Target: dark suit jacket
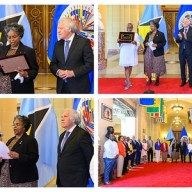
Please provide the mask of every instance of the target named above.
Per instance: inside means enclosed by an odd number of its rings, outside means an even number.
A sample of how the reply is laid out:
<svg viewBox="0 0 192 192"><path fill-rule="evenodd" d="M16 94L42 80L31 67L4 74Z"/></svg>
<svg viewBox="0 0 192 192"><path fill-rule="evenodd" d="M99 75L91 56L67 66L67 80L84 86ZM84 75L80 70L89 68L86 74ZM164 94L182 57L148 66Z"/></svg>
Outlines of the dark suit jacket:
<svg viewBox="0 0 192 192"><path fill-rule="evenodd" d="M177 142L175 146L175 143L173 143L172 148L172 152L173 152L175 148L177 153L178 151L179 153L179 144Z"/></svg>
<svg viewBox="0 0 192 192"><path fill-rule="evenodd" d="M31 48L27 46L26 46L20 42L19 46L17 50L16 54L26 54L27 57L31 67L28 71L28 78L24 78L24 82L22 83L20 83L20 80L14 80L14 78L17 74L17 72L11 73L10 75L11 81L12 93L20 93L27 94L34 93L34 84L33 80L36 78L38 71L39 67L37 63L36 58L35 51ZM3 49L0 53L0 57L5 57L10 48L10 45L3 47Z"/></svg>
<svg viewBox="0 0 192 192"><path fill-rule="evenodd" d="M156 50L153 51L154 56L157 57L163 55L164 55L164 47L166 43L166 40L163 32L157 31L154 37L153 42L155 44L157 44ZM148 42L149 42L149 38L151 34L151 32L148 32L143 43L144 44L144 54L145 54L147 46L145 46L145 43Z"/></svg>
<svg viewBox="0 0 192 192"><path fill-rule="evenodd" d="M183 142L183 145L181 145L181 141L179 144L180 152L186 154L187 145L186 142Z"/></svg>
<svg viewBox="0 0 192 192"><path fill-rule="evenodd" d="M60 147L62 140L65 134L65 132L61 134L59 141L58 150L58 155L57 174L57 186L60 182L63 187L86 187L88 182L89 174L89 168L90 162L94 152L91 138L89 134L84 130L77 126L76 127L71 134L67 140L61 153Z"/></svg>
<svg viewBox="0 0 192 192"><path fill-rule="evenodd" d="M50 69L52 73L56 76L57 80L57 93L61 93L62 88L64 81L63 79L59 78L56 74L58 70L58 69L67 70L73 70L75 75L75 77L69 78L67 79L69 90L70 88L71 93L89 93L91 89L91 87L88 73L92 70L93 70L93 62L94 64L93 52L92 48L91 48L89 40L78 35L75 35L69 50L67 61L65 63L64 52L64 40L59 40L61 41L56 42L52 59L50 66Z"/></svg>
<svg viewBox="0 0 192 192"><path fill-rule="evenodd" d="M187 33L187 40L184 39L184 34L183 36L184 28L180 29L179 31L182 35L183 39L182 37L182 41L177 35L176 42L179 43L179 54L182 54L184 49L184 44L185 46L186 54L191 55L192 55L192 29L190 26Z"/></svg>
<svg viewBox="0 0 192 192"><path fill-rule="evenodd" d="M12 151L19 153L19 159L13 159L9 160L9 164L10 178L11 182L16 184L17 183L21 183L30 182L38 180L38 173L36 165L36 161L37 162L39 157L38 152L38 145L36 139L30 136L28 136L25 132L23 135L14 146L13 145ZM7 143L8 146L15 137L12 137ZM3 160L1 164L0 162L0 170L3 165L5 161Z"/></svg>

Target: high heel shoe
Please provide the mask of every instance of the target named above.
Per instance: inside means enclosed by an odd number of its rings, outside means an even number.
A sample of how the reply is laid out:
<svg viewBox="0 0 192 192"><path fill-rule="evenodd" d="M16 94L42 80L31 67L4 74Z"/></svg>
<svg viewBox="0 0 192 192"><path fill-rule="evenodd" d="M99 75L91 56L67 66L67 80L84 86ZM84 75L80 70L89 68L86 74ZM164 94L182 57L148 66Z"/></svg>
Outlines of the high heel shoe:
<svg viewBox="0 0 192 192"><path fill-rule="evenodd" d="M131 83L127 81L127 85L125 86L124 90L128 90L130 88L131 84Z"/></svg>
<svg viewBox="0 0 192 192"><path fill-rule="evenodd" d="M152 83L152 81L151 77L147 79L149 80L146 82L146 85L148 85Z"/></svg>
<svg viewBox="0 0 192 192"><path fill-rule="evenodd" d="M131 82L126 79L125 82L126 87L128 84L129 81L129 85L132 86Z"/></svg>
<svg viewBox="0 0 192 192"><path fill-rule="evenodd" d="M154 85L157 86L159 86L159 77L157 77Z"/></svg>

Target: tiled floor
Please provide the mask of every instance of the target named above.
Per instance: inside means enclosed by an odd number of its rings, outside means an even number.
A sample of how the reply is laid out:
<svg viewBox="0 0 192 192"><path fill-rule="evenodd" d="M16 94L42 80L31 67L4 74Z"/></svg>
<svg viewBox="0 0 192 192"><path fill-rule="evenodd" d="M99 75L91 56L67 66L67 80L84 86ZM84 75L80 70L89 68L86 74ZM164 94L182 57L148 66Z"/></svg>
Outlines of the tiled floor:
<svg viewBox="0 0 192 192"><path fill-rule="evenodd" d="M38 75L35 82L35 93L40 94L55 94L56 92L56 78L51 74L38 74Z"/></svg>
<svg viewBox="0 0 192 192"><path fill-rule="evenodd" d="M108 55L107 62L107 68L103 70L98 73L100 78L105 77L124 77L124 68L119 66L119 54L113 50L113 52L114 54L109 53ZM163 77L170 77L175 78L180 77L180 69L178 55L178 47L175 46L175 47L170 48L168 52L165 55L166 66L167 72ZM144 67L142 49L139 53L138 60L139 60L139 64L133 67L132 76L133 77L145 77L144 72L143 74Z"/></svg>

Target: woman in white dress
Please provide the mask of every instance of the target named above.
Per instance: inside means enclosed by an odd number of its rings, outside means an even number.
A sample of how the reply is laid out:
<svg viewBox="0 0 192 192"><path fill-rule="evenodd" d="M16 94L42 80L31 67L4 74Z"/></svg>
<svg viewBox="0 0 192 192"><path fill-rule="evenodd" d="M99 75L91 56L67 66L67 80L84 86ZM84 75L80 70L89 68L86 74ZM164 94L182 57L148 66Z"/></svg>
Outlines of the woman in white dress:
<svg viewBox="0 0 192 192"><path fill-rule="evenodd" d="M144 163L146 163L147 159L147 144L146 139L143 139L142 147L141 156Z"/></svg>
<svg viewBox="0 0 192 192"><path fill-rule="evenodd" d="M140 45L138 35L136 32L134 36L134 41L133 41L130 43L118 43L118 44L120 51L120 56L119 65L124 67L125 69L125 90L128 90L132 85L130 81L130 77L132 70L132 66L134 66L138 64L138 54L137 52ZM132 32L133 28L133 24L132 23L128 23L127 26L127 32ZM119 39L118 40L119 42Z"/></svg>

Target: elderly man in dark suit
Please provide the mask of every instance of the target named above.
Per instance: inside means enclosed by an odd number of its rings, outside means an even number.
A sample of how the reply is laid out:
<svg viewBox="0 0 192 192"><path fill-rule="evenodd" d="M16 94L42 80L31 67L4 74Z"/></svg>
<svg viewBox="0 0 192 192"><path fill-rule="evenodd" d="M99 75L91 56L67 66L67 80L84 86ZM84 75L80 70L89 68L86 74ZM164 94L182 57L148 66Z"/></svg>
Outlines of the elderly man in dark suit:
<svg viewBox="0 0 192 192"><path fill-rule="evenodd" d="M190 26L190 20L186 18L184 18L182 22L183 28L179 30L179 32L178 36L176 40L177 43L179 43L179 58L180 62L181 78L182 81L180 85L182 88L186 83L186 73L185 66L186 68L186 63L188 64L189 78L189 85L191 89L192 87L192 29Z"/></svg>
<svg viewBox="0 0 192 192"><path fill-rule="evenodd" d="M93 68L93 51L90 45L89 40L78 35L77 36L78 30L75 21L69 18L64 18L59 21L58 26L58 35L60 39L55 45L52 60L50 65L50 69L52 73L56 76L57 80L57 93L90 93L91 87L89 77L89 73Z"/></svg>
<svg viewBox="0 0 192 192"><path fill-rule="evenodd" d="M58 151L57 177L57 187L86 187L88 183L88 180L90 176L89 171L90 162L94 152L91 138L89 134L84 130L77 125L81 122L79 114L76 111L71 109L68 109L63 112L61 119L61 126L66 129L61 135L59 140Z"/></svg>

